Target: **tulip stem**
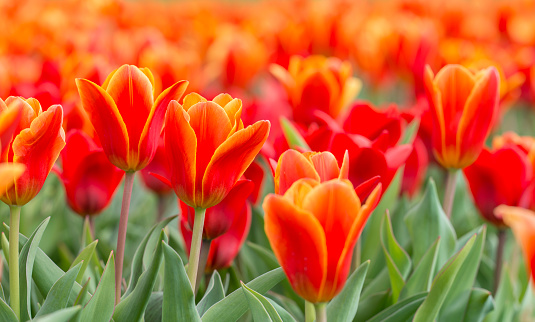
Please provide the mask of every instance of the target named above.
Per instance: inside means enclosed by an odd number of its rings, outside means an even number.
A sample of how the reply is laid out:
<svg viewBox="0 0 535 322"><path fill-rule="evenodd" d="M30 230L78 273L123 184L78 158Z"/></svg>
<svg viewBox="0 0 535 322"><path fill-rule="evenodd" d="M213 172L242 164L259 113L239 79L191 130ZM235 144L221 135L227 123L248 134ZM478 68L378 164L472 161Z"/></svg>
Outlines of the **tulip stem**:
<svg viewBox="0 0 535 322"><path fill-rule="evenodd" d="M453 206L453 203L455 195L457 176L457 171L456 169L454 170L449 170L447 175L446 188L443 203L443 208L445 213L448 218L451 218L451 214Z"/></svg>
<svg viewBox="0 0 535 322"><path fill-rule="evenodd" d="M496 263L494 275L494 294L496 295L499 286L501 275L502 268L503 264L503 256L504 248L506 241L506 229L504 228L498 228L498 243L496 251Z"/></svg>
<svg viewBox="0 0 535 322"><path fill-rule="evenodd" d="M195 214L192 237L187 275L193 290L196 291L196 285L197 273L199 265L200 256L202 243L202 232L203 234L205 215L206 209L195 208Z"/></svg>
<svg viewBox="0 0 535 322"><path fill-rule="evenodd" d="M166 209L167 201L167 195L158 195L157 198L157 222L160 222L164 217Z"/></svg>
<svg viewBox="0 0 535 322"><path fill-rule="evenodd" d="M18 206L10 206L10 222L9 245L9 264L8 262L9 270L10 296L10 305L16 316L20 321L20 301L19 278L19 234L20 214L21 208Z"/></svg>
<svg viewBox="0 0 535 322"><path fill-rule="evenodd" d="M327 322L327 313L326 309L327 307L327 303L316 303L315 305L314 303L316 315L316 322Z"/></svg>
<svg viewBox="0 0 535 322"><path fill-rule="evenodd" d="M316 316L314 304L310 302L305 300L305 322L314 322Z"/></svg>
<svg viewBox="0 0 535 322"><path fill-rule="evenodd" d="M202 239L201 246L200 256L198 269L197 272L196 285L195 294L198 291L200 283L201 280L204 275L209 254L212 240L206 239Z"/></svg>
<svg viewBox="0 0 535 322"><path fill-rule="evenodd" d="M115 267L115 290L116 294L115 301L116 305L120 302L121 296L121 291L123 267L126 236L129 210L134 180L135 176L135 172L126 172L121 212L120 216L118 236L117 243L117 249Z"/></svg>

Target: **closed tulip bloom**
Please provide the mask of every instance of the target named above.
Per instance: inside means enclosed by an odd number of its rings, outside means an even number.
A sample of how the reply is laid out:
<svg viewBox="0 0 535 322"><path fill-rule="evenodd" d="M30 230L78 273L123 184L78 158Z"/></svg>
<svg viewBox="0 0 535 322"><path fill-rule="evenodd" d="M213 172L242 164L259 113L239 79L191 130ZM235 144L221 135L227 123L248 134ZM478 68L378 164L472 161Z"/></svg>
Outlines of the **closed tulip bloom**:
<svg viewBox="0 0 535 322"><path fill-rule="evenodd" d="M520 245L523 251L527 270L530 275L532 280L535 280L535 212L523 208L500 205L495 210L495 216L503 218L504 223L511 228L517 241Z"/></svg>
<svg viewBox="0 0 535 322"><path fill-rule="evenodd" d="M1 162L11 162L25 165L26 169L22 175L16 180L14 185L0 198L4 203L13 206L22 206L34 198L41 189L48 175L65 144L65 135L62 127L63 111L61 105L53 105L43 112L40 103L34 98L25 99L18 97L9 97L6 101L0 100L0 113L10 113L11 108L19 110L21 114L11 136L7 136L10 140L2 138L2 149Z"/></svg>
<svg viewBox="0 0 535 322"><path fill-rule="evenodd" d="M15 180L19 178L23 174L25 170L25 166L23 164L15 163L0 163L0 196L4 195L9 188L14 184Z"/></svg>
<svg viewBox="0 0 535 322"><path fill-rule="evenodd" d="M181 81L176 83L162 92L158 97L154 100L154 78L149 69L128 65L124 65L110 74L102 86L85 79L75 79L83 106L88 115L105 152L111 163L125 171L137 171L149 164L155 154L167 109L170 101L180 99L186 89L188 81Z"/></svg>
<svg viewBox="0 0 535 322"><path fill-rule="evenodd" d="M432 148L437 161L447 169L461 169L467 167L475 161L482 150L485 140L488 135L498 108L499 98L499 76L497 71L493 66L475 73L460 65L447 65L438 72L436 77L428 66L424 76L426 92L432 112L433 120Z"/></svg>
<svg viewBox="0 0 535 322"><path fill-rule="evenodd" d="M282 195L271 194L266 197L263 204L265 215L265 230L271 246L289 281L296 293L309 302L316 303L328 302L342 290L349 273L351 260L356 242L369 216L378 202L381 190L381 183L377 186L363 204L350 182L346 180L335 179L321 183L308 179L299 179Z"/></svg>
<svg viewBox="0 0 535 322"><path fill-rule="evenodd" d="M227 94L221 94L209 101L195 93L186 95L182 106L176 101L171 101L165 124L165 148L171 171L170 184L179 198L188 205L195 208L204 209L214 206L223 200L237 181L244 173L262 147L268 136L270 125L269 121L259 121L245 128L241 119L242 104L240 99L234 99Z"/></svg>
<svg viewBox="0 0 535 322"><path fill-rule="evenodd" d="M66 192L67 202L73 211L82 216L98 214L107 207L124 175L124 172L109 162L102 148L97 145L88 135L79 130L72 130L68 135L66 141L66 145L60 156L62 165L62 171L58 173L65 187Z"/></svg>

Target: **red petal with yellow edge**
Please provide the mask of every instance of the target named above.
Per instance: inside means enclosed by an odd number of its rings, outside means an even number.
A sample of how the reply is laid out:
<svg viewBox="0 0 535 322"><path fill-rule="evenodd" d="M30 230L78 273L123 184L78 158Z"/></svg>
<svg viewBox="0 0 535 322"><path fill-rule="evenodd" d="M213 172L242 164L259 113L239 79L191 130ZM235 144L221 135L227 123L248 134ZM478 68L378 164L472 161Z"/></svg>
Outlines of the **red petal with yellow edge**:
<svg viewBox="0 0 535 322"><path fill-rule="evenodd" d="M316 171L313 164L301 153L293 149L289 149L283 153L280 157L276 167L274 179L275 183L275 194L283 194L291 187L293 183L302 178L309 178L320 181L320 177Z"/></svg>
<svg viewBox="0 0 535 322"><path fill-rule="evenodd" d="M13 138L14 133L19 124L22 114L22 108L7 108L7 105L6 108L0 111L0 156L7 156L7 151ZM3 162L8 161L1 157L0 158Z"/></svg>
<svg viewBox="0 0 535 322"><path fill-rule="evenodd" d="M311 160L317 173L318 173L321 182L327 181L329 180L338 178L340 175L340 171L337 160L332 153L328 152L321 152L311 156Z"/></svg>
<svg viewBox="0 0 535 322"><path fill-rule="evenodd" d="M265 142L269 133L270 125L269 121L259 121L254 124L237 132L227 139L223 144L218 147L206 169L203 179L202 184L203 197L202 206L207 208L220 202L230 190L236 181L242 176L245 171L253 161Z"/></svg>
<svg viewBox="0 0 535 322"><path fill-rule="evenodd" d="M284 193L284 197L290 201L296 206L301 208L306 197L311 190L315 187L321 183L316 180L308 178L302 178L293 183L289 189Z"/></svg>
<svg viewBox="0 0 535 322"><path fill-rule="evenodd" d="M327 251L325 234L321 225L313 215L292 205L290 201L281 196L270 194L264 200L263 207L265 214L265 231L275 255L284 270L293 289L304 299L314 303L318 301L327 273Z"/></svg>
<svg viewBox="0 0 535 322"><path fill-rule="evenodd" d="M338 266L340 257L344 252L350 232L354 223L358 218L359 213L361 206L360 201L351 184L335 179L321 184L317 186L309 192L304 201L302 209L313 214L322 226L325 233L328 259L327 260L327 274L324 286L319 298L320 302L326 302L333 298L343 285L347 275L337 275L338 271Z"/></svg>
<svg viewBox="0 0 535 322"><path fill-rule="evenodd" d="M196 157L197 141L195 134L188 121L189 116L177 101L170 101L169 108L165 122L165 147L168 163L170 167L171 178L170 178L173 188L179 199L192 207L196 207L195 198Z"/></svg>
<svg viewBox="0 0 535 322"><path fill-rule="evenodd" d="M141 136L138 148L139 161L136 170L144 168L152 161L157 149L162 128L164 123L165 117L169 104L172 100L179 101L186 90L188 83L187 81L180 81L168 88L160 94L151 110L142 133Z"/></svg>
<svg viewBox="0 0 535 322"><path fill-rule="evenodd" d="M196 182L197 192L196 201L202 200L201 189L203 182L203 178L208 165L213 157L216 150L227 138L232 127L227 115L222 107L215 103L209 101L198 103L191 107L188 111L190 118L189 124L194 131L197 139L197 143L198 147L196 155Z"/></svg>
<svg viewBox="0 0 535 322"><path fill-rule="evenodd" d="M36 196L40 190L65 144L64 133L62 127L63 114L62 107L58 105L54 105L40 115L34 120L29 128L22 131L15 139L13 143L14 162L26 165L26 170L22 176L16 181L15 186L8 190L7 194L2 197L2 201L10 205L24 205Z"/></svg>
<svg viewBox="0 0 535 322"><path fill-rule="evenodd" d="M483 76L478 79L476 84L466 103L464 112L459 123L459 128L457 134L457 146L459 150L459 156L460 158L458 168L463 168L474 162L479 154L489 133L494 118L497 113L499 100L499 75L497 71L493 66L483 72Z"/></svg>
<svg viewBox="0 0 535 322"><path fill-rule="evenodd" d="M15 163L0 163L0 197L4 195L9 188L12 187L16 180L23 174L26 168L23 164Z"/></svg>
<svg viewBox="0 0 535 322"><path fill-rule="evenodd" d="M114 101L125 125L128 133L130 151L139 146L142 133L154 103L153 98L152 85L149 79L140 69L135 66L129 65L122 65L114 74L109 81L106 91ZM129 165L135 165L138 160L129 160Z"/></svg>
<svg viewBox="0 0 535 322"><path fill-rule="evenodd" d="M16 128L14 132L15 136L19 133L24 129L29 128L32 122L38 115L30 104L27 103L24 99L20 97L10 96L5 102L9 109L21 109L21 117L19 123ZM12 156L11 154L10 160L12 160Z"/></svg>
<svg viewBox="0 0 535 322"><path fill-rule="evenodd" d="M340 168L339 180L340 179L349 179L349 153L347 149L344 154L342 165Z"/></svg>
<svg viewBox="0 0 535 322"><path fill-rule="evenodd" d="M426 65L424 76L424 80L426 95L430 106L432 123L434 125L432 129L432 146L436 154L441 155L443 149L445 145L445 135L444 113L443 111L441 94L437 86L434 82L434 75L429 65Z"/></svg>
<svg viewBox="0 0 535 322"><path fill-rule="evenodd" d="M500 205L494 211L496 216L502 218L505 223L512 229L517 241L523 249L528 272L531 274L531 278L535 280L535 212L523 208Z"/></svg>
<svg viewBox="0 0 535 322"><path fill-rule="evenodd" d="M129 170L128 160L129 142L127 129L119 112L115 103L110 95L97 85L90 81L83 79L76 79L76 82L84 110L86 111L104 150L111 163L124 170Z"/></svg>

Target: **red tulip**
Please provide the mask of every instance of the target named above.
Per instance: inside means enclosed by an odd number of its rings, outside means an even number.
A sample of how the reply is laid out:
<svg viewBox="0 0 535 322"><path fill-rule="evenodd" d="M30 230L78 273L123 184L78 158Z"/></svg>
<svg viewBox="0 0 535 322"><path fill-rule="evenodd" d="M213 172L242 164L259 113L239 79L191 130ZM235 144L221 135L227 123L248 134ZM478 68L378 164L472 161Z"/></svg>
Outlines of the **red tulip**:
<svg viewBox="0 0 535 322"><path fill-rule="evenodd" d="M18 97L9 97L6 101L0 100L0 113L10 113L11 108L20 110L21 115L16 125L12 136L1 137L2 151L1 162L11 162L26 165L26 171L16 180L14 185L0 198L3 202L9 205L22 206L35 197L41 189L49 173L65 144L65 135L62 126L63 111L61 105L53 105L43 112L40 103L34 98L25 99Z"/></svg>
<svg viewBox="0 0 535 322"><path fill-rule="evenodd" d="M417 136L413 143L413 148L411 153L407 159L405 164L402 182L401 190L407 192L410 197L414 196L420 188L424 180L426 173L429 161L428 156L428 152L426 148L424 143L421 138Z"/></svg>
<svg viewBox="0 0 535 322"><path fill-rule="evenodd" d="M432 143L433 152L438 162L446 168L462 169L468 166L476 160L481 151L491 128L494 117L497 113L499 98L499 76L497 71L494 67L490 67L475 74L461 65L447 65L435 76L428 66L424 77L427 96L431 107L434 125Z"/></svg>
<svg viewBox="0 0 535 322"><path fill-rule="evenodd" d="M257 155L268 136L270 125L269 121L259 121L245 128L240 118L242 106L240 99L233 99L227 94L220 94L211 101L208 101L196 93L186 95L183 105L175 101L171 101L165 124L165 146L171 172L170 183L180 200L192 207L205 209L214 206L223 200Z"/></svg>
<svg viewBox="0 0 535 322"><path fill-rule="evenodd" d="M0 197L4 195L7 191L24 172L26 168L23 164L15 163L0 163Z"/></svg>
<svg viewBox="0 0 535 322"><path fill-rule="evenodd" d="M110 74L101 87L86 79L75 79L77 84L83 107L87 113L102 145L104 151L111 162L119 168L125 171L137 171L149 164L155 154L167 109L170 101L180 99L186 89L188 82L182 81L176 83L164 91L154 101L154 79L150 70L130 65L124 65Z"/></svg>
<svg viewBox="0 0 535 322"><path fill-rule="evenodd" d="M67 202L73 211L82 216L98 214L107 207L124 175L124 171L119 169L109 162L102 148L97 145L87 134L79 130L72 130L67 137L65 149L61 152L62 171L58 173L65 187L66 192Z"/></svg>
<svg viewBox="0 0 535 322"><path fill-rule="evenodd" d="M265 213L265 230L271 246L289 281L296 293L309 302L316 303L329 301L341 291L347 278L355 244L369 216L378 202L381 190L381 184L377 185L363 205L360 200L351 183L346 180L335 179L321 183L308 179L299 179L282 195L270 194L265 198L263 206Z"/></svg>
<svg viewBox="0 0 535 322"><path fill-rule="evenodd" d="M168 194L172 192L172 188L151 174L153 173L166 178L170 177L170 171L165 152L163 135L160 140L153 159L145 168L140 171L142 181L147 188L158 195L162 196Z"/></svg>

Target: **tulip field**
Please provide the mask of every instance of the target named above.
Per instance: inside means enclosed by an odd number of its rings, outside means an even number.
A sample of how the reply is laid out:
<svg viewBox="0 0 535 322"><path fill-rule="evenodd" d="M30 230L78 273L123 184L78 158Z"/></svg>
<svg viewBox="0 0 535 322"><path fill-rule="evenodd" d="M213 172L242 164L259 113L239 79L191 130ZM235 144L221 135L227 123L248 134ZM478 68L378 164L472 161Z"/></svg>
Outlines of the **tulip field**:
<svg viewBox="0 0 535 322"><path fill-rule="evenodd" d="M0 322L132 321L275 322L405 322L510 322L535 320L535 2L530 0L460 0L444 1L402 0L202 0L0 0Z"/></svg>

